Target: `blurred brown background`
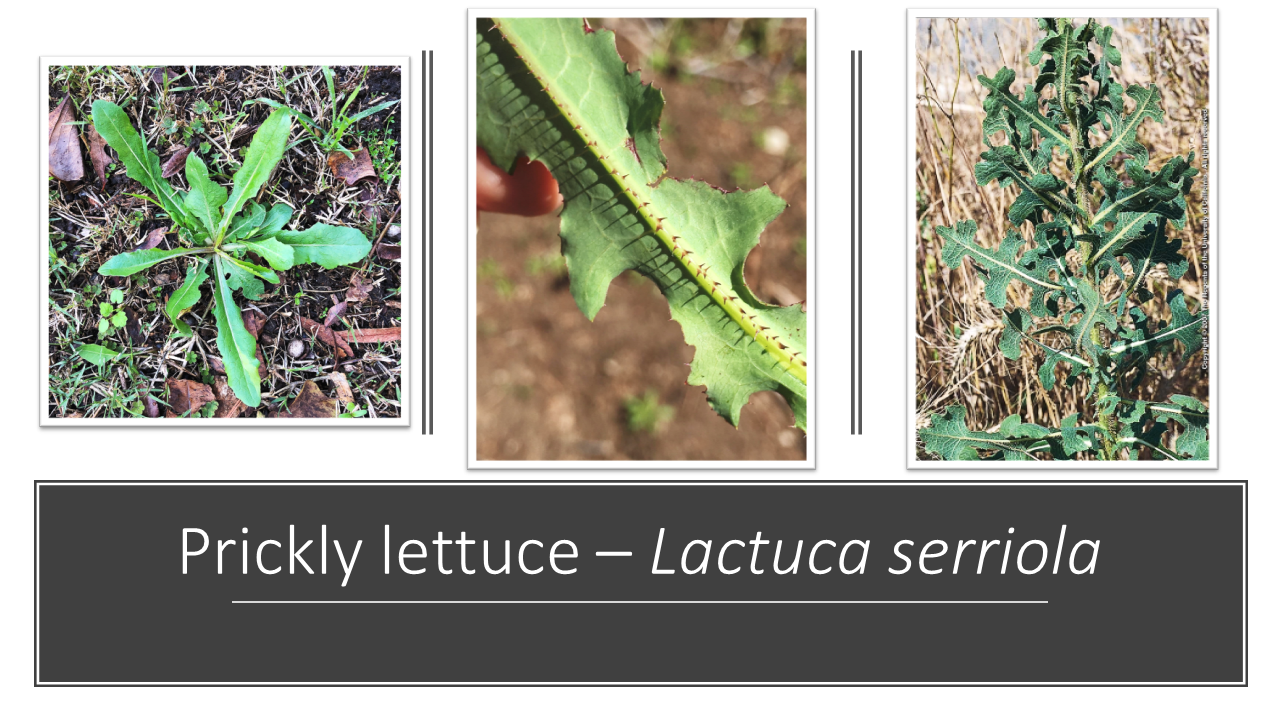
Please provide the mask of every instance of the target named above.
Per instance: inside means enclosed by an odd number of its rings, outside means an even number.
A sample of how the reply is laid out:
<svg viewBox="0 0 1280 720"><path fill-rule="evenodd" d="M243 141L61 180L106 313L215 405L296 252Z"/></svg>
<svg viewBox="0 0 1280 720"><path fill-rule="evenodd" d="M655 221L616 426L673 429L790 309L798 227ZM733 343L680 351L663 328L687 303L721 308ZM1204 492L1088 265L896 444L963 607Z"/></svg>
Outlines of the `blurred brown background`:
<svg viewBox="0 0 1280 720"><path fill-rule="evenodd" d="M922 19L918 25L915 85L917 242L916 347L917 427L950 404L964 405L971 428L989 430L1010 414L1020 414L1025 421L1057 426L1064 415L1085 411L1086 382L1064 387L1065 368L1059 367L1059 382L1047 393L1035 376L1043 356L1024 350L1020 361L1006 361L997 346L1002 327L1000 313L983 298L981 277L968 266L952 270L941 263L942 242L933 227L971 219L977 222L979 243L993 248L1008 226L1007 209L1016 196L1016 188L1001 189L996 182L979 188L972 171L982 152L982 99L986 94L976 77L992 77L1004 65L1018 74L1012 89L1019 97L1036 72L1026 57L1041 35L1034 19ZM1150 170L1194 149L1200 159L1201 109L1208 109L1209 39L1207 21L1195 19L1097 19L1117 29L1112 43L1122 52L1123 64L1116 74L1124 84L1157 82L1163 99L1165 123L1144 122L1137 138L1150 149ZM1171 238L1180 236L1191 267L1177 283L1169 279L1162 266L1152 273L1149 286L1158 298L1145 306L1154 318L1167 320L1170 314L1163 299L1168 289L1181 287L1194 311L1201 290L1200 245L1203 223L1200 204L1205 176L1202 171L1188 197L1188 218L1184 230L1169 229ZM1161 399L1178 392L1209 402L1207 376L1200 372L1198 358L1188 365L1180 352L1154 363L1140 396ZM1013 282L1009 298L1014 306L1026 308L1030 297L1025 286ZM1062 158L1056 158L1054 173L1065 178ZM1031 237L1031 222L1022 227L1024 236Z"/></svg>
<svg viewBox="0 0 1280 720"><path fill-rule="evenodd" d="M573 302L560 252L557 216L526 218L485 213L480 216L477 277L477 458L493 460L804 460L804 441L783 398L774 393L757 393L743 410L737 430L708 407L701 388L685 385L694 349L687 345L662 296L651 282L630 271L614 281L604 308L590 323ZM746 280L762 300L783 306L806 300L806 100L805 19L589 19L590 26L616 31L623 60L662 90L667 101L660 126L671 177L700 179L727 189L751 189L765 183L790 205L767 229L746 264Z"/></svg>

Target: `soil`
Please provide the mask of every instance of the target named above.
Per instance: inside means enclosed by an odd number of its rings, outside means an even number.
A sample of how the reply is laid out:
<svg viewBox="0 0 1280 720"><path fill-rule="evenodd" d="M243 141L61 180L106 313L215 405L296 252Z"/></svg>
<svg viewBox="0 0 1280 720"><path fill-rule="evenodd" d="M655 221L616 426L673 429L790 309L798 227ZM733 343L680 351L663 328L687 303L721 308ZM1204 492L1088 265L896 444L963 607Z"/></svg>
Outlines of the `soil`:
<svg viewBox="0 0 1280 720"><path fill-rule="evenodd" d="M64 183L50 177L50 236L58 256L70 265L68 277L51 278L51 300L67 313L50 310L51 374L75 368L74 347L85 342L132 350L138 376L126 379L130 387L92 387L68 406L50 397L50 417L73 416L97 405L109 391L163 398L166 378L216 381L216 332L208 284L187 320L196 332L195 339L178 338L162 309L168 297L182 283L188 258L161 263L132 278L103 277L95 271L109 256L134 249L150 229L172 224L156 216L157 206L130 194L149 194L118 162L101 189L87 159L87 141L82 131L87 176L80 183ZM66 68L50 69L51 108L69 92L76 106L76 120L89 121L93 99L134 100L123 107L163 162L184 144L213 146L201 153L216 180L228 188L233 168L220 165L219 150L228 147L238 158L271 108L245 102L263 96L289 105L328 126L327 92L319 68L201 67L139 70L123 67L83 79L84 68L76 68L68 82ZM356 265L327 270L313 264L278 273L281 279L254 302L235 294L241 310L256 309L268 317L258 342L264 360L261 408L244 410L242 417L283 408L307 380L325 380L335 370L345 373L368 417L399 417L400 346L353 344L357 356L339 361L331 348L310 338L301 328L299 317L323 322L332 305L342 300L355 275L375 284L367 299L350 303L333 329L399 326L402 279L400 261L380 259L376 250ZM360 228L376 244L399 245L399 176L389 186L380 179L366 179L350 189L332 176L322 151L295 123L294 142L256 200L266 207L283 202L295 208L289 227L302 229L319 222ZM400 67L334 67L335 83L340 94L365 85L347 113L400 97ZM124 289L131 318L129 330L98 339L96 308L112 287ZM361 135L388 129L399 139L401 104L363 119L347 131L342 145L355 150ZM221 108L203 116L244 116L221 124L207 121L205 130L184 139L184 132L165 133L165 121L188 123L201 115L202 103ZM306 341L306 352L294 359L286 350L294 338ZM159 248L181 248L177 233L169 233ZM307 76L289 85L288 97L278 90L284 79ZM182 172L168 179L177 187L187 187ZM170 78L168 92L156 86L166 70ZM400 159L398 145L390 157L396 165Z"/></svg>
<svg viewBox="0 0 1280 720"><path fill-rule="evenodd" d="M780 394L758 392L743 409L737 430L707 406L702 387L685 384L694 354L654 284L630 272L613 281L605 306L591 323L576 306L562 270L541 270L559 255L558 220L555 215L527 218L484 213L480 218L477 320L477 457L494 460L799 460L805 458L805 440ZM642 78L661 87L667 103L662 115L663 143L671 177L700 179L721 187L751 189L765 182L790 205L766 230L746 263L746 280L764 302L791 305L808 297L805 265L806 199L806 128L804 64L790 70L767 57L763 63L731 62L702 75L680 69L662 75L642 68ZM676 412L670 422L654 433L629 428L626 399L643 396L650 389ZM647 66L638 45L647 44L643 26L605 20L604 27L619 31L619 52L633 70ZM727 19L689 23L691 55L711 52L725 35ZM757 139L766 128L782 128L790 140L783 156L765 153ZM783 47L804 46L803 25ZM783 85L794 90L790 102L778 102Z"/></svg>

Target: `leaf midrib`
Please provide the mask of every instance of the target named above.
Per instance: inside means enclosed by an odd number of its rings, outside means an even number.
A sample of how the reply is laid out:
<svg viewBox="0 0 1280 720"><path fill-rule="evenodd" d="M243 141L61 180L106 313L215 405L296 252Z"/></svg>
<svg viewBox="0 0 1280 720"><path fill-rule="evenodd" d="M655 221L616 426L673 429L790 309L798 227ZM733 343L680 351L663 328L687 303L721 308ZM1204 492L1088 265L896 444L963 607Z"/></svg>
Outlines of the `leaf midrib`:
<svg viewBox="0 0 1280 720"><path fill-rule="evenodd" d="M1093 160L1084 167L1085 175L1100 162L1106 160L1121 148L1120 141L1127 136L1145 119L1144 114L1152 99L1156 97L1156 92L1150 90L1146 95L1144 102L1136 106L1134 112L1130 115L1131 123L1121 132L1114 133L1107 143Z"/></svg>

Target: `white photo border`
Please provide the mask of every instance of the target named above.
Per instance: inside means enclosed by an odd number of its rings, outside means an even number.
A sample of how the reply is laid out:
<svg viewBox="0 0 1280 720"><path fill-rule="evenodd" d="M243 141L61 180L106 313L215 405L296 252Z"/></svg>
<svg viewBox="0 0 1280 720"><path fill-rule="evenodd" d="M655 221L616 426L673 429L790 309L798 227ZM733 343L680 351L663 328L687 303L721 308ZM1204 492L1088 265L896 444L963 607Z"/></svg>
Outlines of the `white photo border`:
<svg viewBox="0 0 1280 720"><path fill-rule="evenodd" d="M735 17L752 18L806 18L806 74L808 91L806 101L806 190L807 194L806 233L809 250L806 254L807 297L806 318L809 356L808 415L812 419L817 417L816 379L819 362L815 362L816 297L817 197L815 180L817 167L816 144L816 9L744 9L740 8L643 10L639 9L468 9L466 35L473 44L477 19L499 15L518 17L600 17L623 18L678 17L713 18ZM477 421L476 330L477 284L475 280L478 261L475 180L476 175L475 152L466 149L476 146L475 92L476 60L475 52L469 52L467 62L467 95L465 106L467 114L468 142L464 148L467 158L468 203L463 210L467 215L468 238L467 297L468 328L467 469L689 469L708 470L731 469L816 469L816 450L813 430L805 434L806 458L800 461L513 461L479 460L477 454L476 425Z"/></svg>
<svg viewBox="0 0 1280 720"><path fill-rule="evenodd" d="M908 470L1024 470L1031 467L1046 470L1217 470L1219 466L1219 394L1218 371L1219 324L1210 315L1209 354L1210 392L1209 415L1209 460L1172 462L1152 460L1124 461L1070 461L1049 463L1025 460L984 463L969 461L921 460L916 457L917 438L915 292L915 190L916 134L914 92L916 73L916 30L919 20L929 18L993 17L1000 18L1067 17L1166 18L1202 18L1208 20L1210 49L1208 146L1212 154L1218 149L1218 13L1217 9L1147 9L1055 8L1034 10L945 8L936 10L908 9L904 98L907 135L905 151L905 244L906 290L905 309L906 464ZM1205 225L1209 230L1209 270L1205 286L1206 308L1215 308L1219 300L1211 294L1218 292L1217 217L1219 171L1215 168L1216 160L1210 153L1210 173L1206 184L1210 203Z"/></svg>
<svg viewBox="0 0 1280 720"><path fill-rule="evenodd" d="M413 92L411 59L407 56L386 56L41 56L40 61L41 114L38 127L44 129L50 92L47 79L50 66L67 65L159 65L208 66L219 65L242 66L393 65L401 68L401 210L402 277L409 279L403 285L401 352L402 358L400 416L395 418L345 418L323 419L261 418L203 418L184 423L170 418L48 418L50 366L49 341L47 326L49 283L49 244L47 234L49 210L49 197L45 185L49 176L48 168L47 137L40 137L40 213L42 233L40 260L41 292L38 348L42 354L38 425L45 427L121 426L138 428L281 427L410 427L413 408L411 389L415 381L413 367L422 365L412 352L415 288L426 280L413 277L413 252L411 239L417 214L406 212L408 199L413 197L415 163L411 157L417 149L411 130L416 97Z"/></svg>

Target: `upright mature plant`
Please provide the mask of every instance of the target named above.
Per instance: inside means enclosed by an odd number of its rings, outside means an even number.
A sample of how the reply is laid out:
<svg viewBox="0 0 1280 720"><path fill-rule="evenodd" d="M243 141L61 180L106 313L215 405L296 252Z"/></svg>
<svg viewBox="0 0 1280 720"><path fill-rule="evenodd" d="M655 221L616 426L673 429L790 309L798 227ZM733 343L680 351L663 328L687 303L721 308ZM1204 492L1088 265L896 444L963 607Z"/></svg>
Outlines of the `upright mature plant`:
<svg viewBox="0 0 1280 720"><path fill-rule="evenodd" d="M209 279L213 290L213 309L218 330L217 343L231 388L241 401L256 408L261 402L259 369L255 337L247 330L232 295L238 288L247 299L256 300L264 290L263 280L281 282L276 272L312 262L328 269L358 261L368 254L372 245L359 229L319 224L298 231L284 230L293 212L287 204L275 204L269 211L253 200L282 158L292 127L290 113L276 109L256 131L240 168L235 172L230 193L210 178L206 165L194 151L186 157L185 172L189 187L187 191L172 187L162 176L159 156L148 149L122 109L108 100L95 101L91 111L96 130L119 155L129 176L154 194L152 199L180 228L179 235L189 246L170 250L148 249L118 254L99 266L101 275L128 276L173 257L192 256L197 260L187 268L184 284L167 300L166 313L180 336L193 333L181 317L200 301L202 284ZM246 260L250 253L269 263L270 269Z"/></svg>
<svg viewBox="0 0 1280 720"><path fill-rule="evenodd" d="M481 20L477 41L477 140L496 165L510 171L520 155L544 163L556 177L565 200L560 229L573 298L589 320L602 308L611 280L631 268L656 282L695 352L688 383L706 386L709 406L736 426L742 405L756 392L775 389L789 401L799 429L806 430L807 365L806 322L801 306L777 307L759 301L744 282L743 265L765 226L787 206L765 186L749 192L727 192L702 182L665 178L666 160L660 148L659 121L664 101L660 90L641 83L639 72L630 73L617 53L613 32L592 30L576 19L524 19Z"/></svg>
<svg viewBox="0 0 1280 720"><path fill-rule="evenodd" d="M974 169L978 184L1016 185L1019 194L1007 213L1011 226L995 249L979 244L972 219L936 229L944 240L943 263L957 268L967 256L985 277L985 298L997 308L1005 308L1008 283L1018 281L1031 290L1029 309L1005 310L1000 348L1005 357L1016 361L1025 347L1044 356L1038 376L1046 391L1055 384L1057 366L1066 365L1068 384L1082 379L1089 383L1092 417L1066 416L1058 430L1024 422L1014 414L993 433L966 428L964 407L951 406L918 433L927 451L948 460L1037 459L1036 452L1056 458L1137 459L1143 446L1157 459L1204 459L1208 458L1207 408L1190 396L1174 395L1164 403L1135 397L1149 362L1180 344L1186 359L1200 349L1207 310L1192 313L1182 292L1171 289L1166 298L1171 318L1160 322L1148 317L1154 295L1147 286L1153 267L1164 264L1169 277L1177 281L1189 267L1177 240L1167 237L1167 225L1182 229L1186 216L1186 196L1197 173L1194 152L1168 160L1155 173L1146 169L1151 159L1136 135L1145 120L1163 123L1160 91L1156 85L1122 87L1112 74L1122 57L1111 43L1113 28L1090 21L1076 28L1068 19L1041 19L1044 34L1028 57L1039 73L1020 98L1009 90L1016 74L1006 66L994 78L978 77L985 88L983 134L988 149ZM1169 420L1181 427L1175 442L1162 442ZM1030 239L1020 230L1029 221L1034 228Z"/></svg>

